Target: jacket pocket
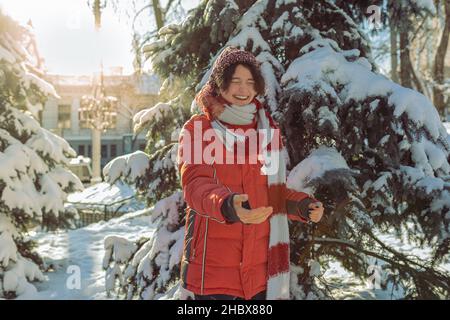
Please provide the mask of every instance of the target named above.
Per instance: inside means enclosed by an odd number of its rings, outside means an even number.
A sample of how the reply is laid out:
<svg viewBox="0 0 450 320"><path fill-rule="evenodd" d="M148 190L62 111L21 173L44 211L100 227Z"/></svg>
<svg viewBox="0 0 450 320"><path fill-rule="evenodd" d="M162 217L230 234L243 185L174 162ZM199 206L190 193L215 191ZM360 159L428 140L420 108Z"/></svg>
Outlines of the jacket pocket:
<svg viewBox="0 0 450 320"><path fill-rule="evenodd" d="M192 211L195 223L194 224L194 230L192 238L192 246L191 250L190 261L194 260L199 253L199 246L201 243L202 227L204 218L200 216L193 210Z"/></svg>

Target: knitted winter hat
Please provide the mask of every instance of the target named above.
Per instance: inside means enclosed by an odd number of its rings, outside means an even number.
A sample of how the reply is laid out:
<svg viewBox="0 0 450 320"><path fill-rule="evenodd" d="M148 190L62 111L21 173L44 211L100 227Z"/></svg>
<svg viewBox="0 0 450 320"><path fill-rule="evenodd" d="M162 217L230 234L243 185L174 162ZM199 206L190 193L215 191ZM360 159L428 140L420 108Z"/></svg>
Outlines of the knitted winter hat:
<svg viewBox="0 0 450 320"><path fill-rule="evenodd" d="M195 100L201 109L207 116L211 120L223 111L224 108L223 103L229 103L218 94L218 87L219 79L223 78L224 72L231 65L238 63L245 63L253 65L258 69L260 69L261 63L257 61L255 56L250 52L231 46L225 48L214 62L211 73L207 82L196 96Z"/></svg>

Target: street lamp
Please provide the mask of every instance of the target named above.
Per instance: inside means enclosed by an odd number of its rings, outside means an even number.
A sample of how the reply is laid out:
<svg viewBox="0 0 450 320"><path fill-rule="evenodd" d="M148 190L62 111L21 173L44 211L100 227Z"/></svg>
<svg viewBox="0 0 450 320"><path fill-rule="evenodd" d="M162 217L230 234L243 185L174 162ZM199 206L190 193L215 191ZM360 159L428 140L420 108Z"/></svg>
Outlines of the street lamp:
<svg viewBox="0 0 450 320"><path fill-rule="evenodd" d="M95 21L95 25L96 29L100 29L101 23L101 18L102 10L105 9L106 5L106 0L88 0L88 6L91 8L94 15Z"/></svg>
<svg viewBox="0 0 450 320"><path fill-rule="evenodd" d="M110 96L106 96L103 80L103 69L98 80L94 75L93 94L82 96L79 111L79 118L81 122L84 122L87 127L91 128L92 132L92 175L91 183L97 183L102 181L101 176L101 132L105 131L115 123L117 116L117 98Z"/></svg>
<svg viewBox="0 0 450 320"><path fill-rule="evenodd" d="M79 113L79 120L92 130L92 183L97 183L102 181L101 176L101 132L112 126L116 120L117 114L117 98L110 96L106 96L105 91L103 73L103 65L100 61L101 70L99 78L94 75L93 80L93 93L89 96L86 95L81 98ZM95 22L95 30L99 38L97 44L100 45L100 32L102 11L106 6L106 0L88 0L88 4L94 14Z"/></svg>

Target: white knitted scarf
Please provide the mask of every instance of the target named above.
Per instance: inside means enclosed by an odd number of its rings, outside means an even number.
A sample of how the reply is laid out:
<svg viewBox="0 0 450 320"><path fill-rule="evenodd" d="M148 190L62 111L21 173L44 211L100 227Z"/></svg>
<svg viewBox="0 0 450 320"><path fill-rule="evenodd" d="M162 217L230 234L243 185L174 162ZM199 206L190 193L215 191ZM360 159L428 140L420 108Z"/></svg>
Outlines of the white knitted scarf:
<svg viewBox="0 0 450 320"><path fill-rule="evenodd" d="M245 105L241 106L233 104L231 105L226 105L224 110L218 117L219 120L226 122L230 124L239 125L244 125L252 123L255 116L257 107L254 103L252 103Z"/></svg>

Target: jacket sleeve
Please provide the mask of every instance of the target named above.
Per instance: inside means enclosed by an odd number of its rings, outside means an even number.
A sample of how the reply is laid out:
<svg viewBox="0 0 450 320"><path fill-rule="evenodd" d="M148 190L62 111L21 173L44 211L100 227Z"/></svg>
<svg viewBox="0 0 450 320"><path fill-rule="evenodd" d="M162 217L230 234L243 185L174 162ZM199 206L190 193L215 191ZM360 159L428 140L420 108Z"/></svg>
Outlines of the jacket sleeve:
<svg viewBox="0 0 450 320"><path fill-rule="evenodd" d="M214 176L214 169L213 165L204 163L203 158L200 163L193 163L193 156L194 152L203 152L205 144L201 136L203 132L194 136L194 128L193 124L196 118L191 118L184 126L180 134L177 159L178 167L180 174L184 198L188 205L200 214L208 216L222 223L226 222L221 210L222 205L228 196L232 194L226 187L218 183ZM201 150L194 150L195 146L201 146ZM199 118L197 121L203 122Z"/></svg>
<svg viewBox="0 0 450 320"><path fill-rule="evenodd" d="M309 222L309 204L318 201L317 199L306 193L293 190L286 187L285 196L285 200L287 213L290 220L296 221L300 221L305 223Z"/></svg>

